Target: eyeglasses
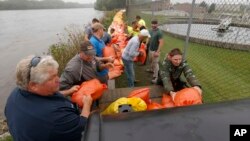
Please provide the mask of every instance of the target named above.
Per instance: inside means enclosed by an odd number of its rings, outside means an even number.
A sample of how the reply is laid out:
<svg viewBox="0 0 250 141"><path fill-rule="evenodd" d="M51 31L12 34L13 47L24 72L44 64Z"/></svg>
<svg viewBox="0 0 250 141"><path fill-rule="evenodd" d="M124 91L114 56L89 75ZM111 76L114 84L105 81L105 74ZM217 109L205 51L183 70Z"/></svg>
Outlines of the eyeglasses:
<svg viewBox="0 0 250 141"><path fill-rule="evenodd" d="M32 58L30 63L29 68L28 79L30 82L30 74L31 76L30 72L31 74L31 69L32 67L36 67L39 63L41 61L41 57L40 56L36 56Z"/></svg>

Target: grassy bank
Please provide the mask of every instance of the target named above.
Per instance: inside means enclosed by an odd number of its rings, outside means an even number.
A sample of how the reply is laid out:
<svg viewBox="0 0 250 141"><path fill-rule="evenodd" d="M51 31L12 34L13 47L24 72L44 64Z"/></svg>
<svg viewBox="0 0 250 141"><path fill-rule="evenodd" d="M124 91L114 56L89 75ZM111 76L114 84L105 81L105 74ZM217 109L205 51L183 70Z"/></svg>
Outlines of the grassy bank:
<svg viewBox="0 0 250 141"><path fill-rule="evenodd" d="M11 136L8 136L1 138L0 141L13 141L12 137Z"/></svg>
<svg viewBox="0 0 250 141"><path fill-rule="evenodd" d="M250 96L250 88L249 90L250 82L250 53L247 52L225 49L208 46L195 43L190 43L187 52L187 58L188 62L202 85L204 96L203 94L204 101L208 103L213 102L223 101L236 99L249 98ZM172 49L177 47L183 50L184 44L184 40L179 39L171 37L168 35L164 35L164 47L161 53L161 61L166 53ZM158 19L160 25L161 24L169 20L166 16L159 15L155 15L153 18L151 14L142 14L139 10L133 9L134 11L130 13L128 19L130 20L134 20L134 15L139 15L146 21L148 29L150 27L151 19ZM151 78L145 71L145 67L136 66L136 75L137 79L143 79L137 86L149 85ZM119 87L125 87L125 85L120 83L116 85Z"/></svg>
<svg viewBox="0 0 250 141"><path fill-rule="evenodd" d="M187 52L187 58L188 62L202 85L204 96L204 101L208 103L250 97L250 92L249 88L250 82L249 77L250 79L250 56L249 52L245 52L225 49L212 47L195 43L190 43ZM57 44L50 48L50 52L60 64L59 73L60 74L69 60L71 58L78 52L79 44L83 39L83 30L78 30L73 28L73 30L68 30L68 38L70 39L62 40ZM141 66L140 64L136 64L135 69L136 79L140 80L135 86L146 86L151 84L152 75L146 72L145 71L148 66ZM176 47L183 49L184 44L183 40L164 35L164 46L161 53L161 62L167 52ZM102 21L102 22L106 28L110 25L114 16L116 11L106 13ZM118 88L127 87L127 80L124 73L122 76L116 79L116 87ZM151 15L142 15L147 23L148 27L150 26ZM167 20L160 17L155 17L160 19L160 21Z"/></svg>
<svg viewBox="0 0 250 141"><path fill-rule="evenodd" d="M198 44L194 43L190 43L187 52L187 57L188 61L202 85L204 93L204 102L213 102L245 98L250 96L250 92L249 88L250 82L250 65L248 65L250 62L250 52L245 52L212 47ZM175 47L180 47L182 50L184 43L182 40L166 36L165 39L165 47L162 52L166 52Z"/></svg>
<svg viewBox="0 0 250 141"><path fill-rule="evenodd" d="M198 44L194 43L190 43L187 52L187 58L188 62L193 70L198 79L202 85L204 95L203 96L205 102L208 103L222 101L237 99L245 98L250 97L250 92L249 88L250 82L249 77L250 79L250 52L245 52L225 49L212 47ZM166 35L164 37L164 46L161 53L161 62L167 52L176 47L183 49L184 44L184 40L174 38ZM150 80L152 79L151 74L145 72L146 66L141 66L137 64L135 72L136 72L136 78L141 81L135 85L138 86L142 86L151 85ZM127 81L123 73L123 76L117 79L116 87L127 87Z"/></svg>

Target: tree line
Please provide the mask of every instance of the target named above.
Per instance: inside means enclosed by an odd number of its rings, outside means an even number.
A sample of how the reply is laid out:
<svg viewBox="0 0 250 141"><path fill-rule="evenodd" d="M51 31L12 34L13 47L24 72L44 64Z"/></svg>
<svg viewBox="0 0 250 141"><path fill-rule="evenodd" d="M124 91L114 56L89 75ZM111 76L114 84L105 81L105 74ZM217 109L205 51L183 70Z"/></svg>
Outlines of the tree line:
<svg viewBox="0 0 250 141"><path fill-rule="evenodd" d="M71 2L64 2L61 0L44 0L40 1L36 0L3 0L5 1L0 1L0 10L17 10L34 9L55 9L72 8L88 8L93 7L93 4L82 4Z"/></svg>
<svg viewBox="0 0 250 141"><path fill-rule="evenodd" d="M107 11L115 9L125 8L126 6L126 4L127 0L96 0L95 5L95 9L100 10L104 10L104 11L108 10Z"/></svg>

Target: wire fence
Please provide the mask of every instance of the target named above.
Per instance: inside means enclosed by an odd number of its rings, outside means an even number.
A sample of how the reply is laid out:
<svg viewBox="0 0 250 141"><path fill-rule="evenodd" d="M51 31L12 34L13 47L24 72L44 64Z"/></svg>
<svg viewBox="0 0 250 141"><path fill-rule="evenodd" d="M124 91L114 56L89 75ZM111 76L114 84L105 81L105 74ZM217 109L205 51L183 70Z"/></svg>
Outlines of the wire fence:
<svg viewBox="0 0 250 141"><path fill-rule="evenodd" d="M128 23L130 23L135 19L136 15L140 15L146 22L148 28L150 28L150 21L153 19L157 19L160 24L160 28L166 33L164 39L164 47L161 56L161 60L163 60L166 53L176 46L182 49L185 57L202 85L204 95L203 96L205 103L239 99L250 97L250 17L250 4L249 0L208 0L204 1L196 0L161 0L157 1L145 0L127 0L126 12Z"/></svg>

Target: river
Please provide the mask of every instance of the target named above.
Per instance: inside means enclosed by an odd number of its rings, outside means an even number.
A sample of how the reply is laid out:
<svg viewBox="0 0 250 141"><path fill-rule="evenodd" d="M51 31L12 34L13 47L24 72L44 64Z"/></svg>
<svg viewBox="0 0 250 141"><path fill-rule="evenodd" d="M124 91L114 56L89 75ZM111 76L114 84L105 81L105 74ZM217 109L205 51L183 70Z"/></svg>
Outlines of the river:
<svg viewBox="0 0 250 141"><path fill-rule="evenodd" d="M18 10L0 11L0 71L0 107L0 116L3 117L3 113L6 101L10 93L15 86L15 68L20 59L24 57L32 54L41 55L44 53L46 53L50 45L58 42L59 40L58 35L65 34L64 28L73 25L82 29L83 29L84 25L88 24L94 17L99 18L103 15L103 12L94 10L93 8L83 8L81 9L57 9L35 10Z"/></svg>

